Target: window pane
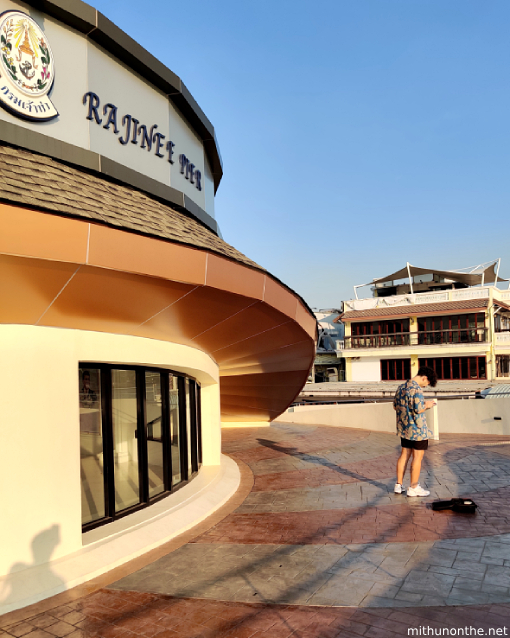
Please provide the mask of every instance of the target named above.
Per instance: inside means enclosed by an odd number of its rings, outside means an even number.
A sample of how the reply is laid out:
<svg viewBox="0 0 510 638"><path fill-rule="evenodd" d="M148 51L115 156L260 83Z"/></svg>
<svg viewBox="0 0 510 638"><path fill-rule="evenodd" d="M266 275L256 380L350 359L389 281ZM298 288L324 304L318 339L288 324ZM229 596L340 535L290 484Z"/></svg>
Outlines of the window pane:
<svg viewBox="0 0 510 638"><path fill-rule="evenodd" d="M103 432L102 423L100 369L79 368L79 375L80 445L81 472L82 512L82 525L105 517L103 459Z"/></svg>
<svg viewBox="0 0 510 638"><path fill-rule="evenodd" d="M171 452L172 472L172 484L175 485L181 482L182 478L180 459L179 434L179 398L178 381L177 377L170 375L169 381L170 415Z"/></svg>
<svg viewBox="0 0 510 638"><path fill-rule="evenodd" d="M115 497L115 511L120 511L140 502L139 477L138 470L137 419L136 374L134 370L112 370L112 406L113 428L114 463Z"/></svg>
<svg viewBox="0 0 510 638"><path fill-rule="evenodd" d="M191 453L191 464L193 472L198 471L198 452L197 429L197 383L193 380L189 380L190 413L190 431Z"/></svg>
<svg viewBox="0 0 510 638"><path fill-rule="evenodd" d="M480 357L478 358L479 378L484 379L486 378L486 362L485 357Z"/></svg>
<svg viewBox="0 0 510 638"><path fill-rule="evenodd" d="M162 419L161 374L147 371L145 373L146 416L147 426L147 449L149 498L156 496L164 491L163 456Z"/></svg>
<svg viewBox="0 0 510 638"><path fill-rule="evenodd" d="M188 478L190 477L192 472L191 451L191 438L190 434L191 428L191 416L190 412L191 410L190 387L190 383L188 377L185 380L186 410L186 424L187 446L187 454L188 474Z"/></svg>
<svg viewBox="0 0 510 638"><path fill-rule="evenodd" d="M201 387L197 382L196 386L197 398L197 436L198 456L198 460L199 468L202 464L202 436L201 403ZM340 374L340 368L339 371Z"/></svg>

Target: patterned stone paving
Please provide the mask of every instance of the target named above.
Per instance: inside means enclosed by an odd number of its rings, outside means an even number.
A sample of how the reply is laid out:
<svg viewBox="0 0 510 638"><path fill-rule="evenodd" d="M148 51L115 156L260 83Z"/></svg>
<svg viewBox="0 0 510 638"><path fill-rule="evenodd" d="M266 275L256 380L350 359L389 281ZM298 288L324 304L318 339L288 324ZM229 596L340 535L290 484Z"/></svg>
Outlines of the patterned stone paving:
<svg viewBox="0 0 510 638"><path fill-rule="evenodd" d="M383 638L409 635L409 628L429 630L428 635L435 631L445 635L444 630L456 630L449 635L458 635L458 628L466 628L464 635L474 635L472 630L482 630L486 636L491 629L494 635L507 635L510 624L510 605L475 605L467 607L385 608L328 607L320 606L253 604L207 600L177 598L149 593L102 590L82 599L30 618L21 623L5 626L1 638L84 638L88 636L107 638L357 638Z"/></svg>
<svg viewBox="0 0 510 638"><path fill-rule="evenodd" d="M0 622L0 638L94 638L179 638L322 638L409 635L410 627L423 635L508 635L510 626L510 445L501 445L501 438L478 436L444 436L426 452L422 483L431 488L431 496L420 500L392 494L398 439L388 434L336 428L283 425L268 428L224 430L224 451L248 465L254 476L253 489L237 510L188 543L98 591L39 612L28 610L22 621L7 614ZM431 511L430 500L457 495L472 497L480 505L476 516Z"/></svg>

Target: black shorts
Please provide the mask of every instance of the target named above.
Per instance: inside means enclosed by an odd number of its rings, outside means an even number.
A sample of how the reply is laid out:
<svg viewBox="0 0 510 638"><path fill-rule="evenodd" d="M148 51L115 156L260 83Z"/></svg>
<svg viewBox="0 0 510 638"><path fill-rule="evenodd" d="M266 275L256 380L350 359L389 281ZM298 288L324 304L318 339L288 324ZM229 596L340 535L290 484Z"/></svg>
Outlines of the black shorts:
<svg viewBox="0 0 510 638"><path fill-rule="evenodd" d="M419 450L428 450L428 440L417 441L406 439L401 437L401 447L404 448Z"/></svg>

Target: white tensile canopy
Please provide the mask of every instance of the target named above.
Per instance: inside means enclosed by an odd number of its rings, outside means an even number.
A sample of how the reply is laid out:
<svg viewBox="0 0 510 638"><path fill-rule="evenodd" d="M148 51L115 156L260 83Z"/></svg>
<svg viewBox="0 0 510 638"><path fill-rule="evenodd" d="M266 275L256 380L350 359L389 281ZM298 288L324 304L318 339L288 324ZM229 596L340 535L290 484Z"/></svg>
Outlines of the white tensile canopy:
<svg viewBox="0 0 510 638"><path fill-rule="evenodd" d="M357 288L365 286L404 279L409 279L412 292L412 279L421 275L432 274L453 282L463 283L469 286L482 285L491 283L495 284L499 281L509 281L499 277L500 258L494 261L482 263L476 266L455 270L441 270L433 268L425 268L414 266L408 263L405 267L387 276L373 279L369 284L363 284L354 286L354 291L357 299Z"/></svg>

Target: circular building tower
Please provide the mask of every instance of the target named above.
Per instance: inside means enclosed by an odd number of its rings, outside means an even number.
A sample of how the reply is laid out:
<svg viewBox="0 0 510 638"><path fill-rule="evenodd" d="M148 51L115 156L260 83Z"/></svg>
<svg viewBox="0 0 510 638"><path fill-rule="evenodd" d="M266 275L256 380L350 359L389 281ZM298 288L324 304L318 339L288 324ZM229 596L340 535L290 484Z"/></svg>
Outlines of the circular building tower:
<svg viewBox="0 0 510 638"><path fill-rule="evenodd" d="M187 529L224 503L239 486L238 466L220 453L221 425L265 425L287 408L304 384L315 354L316 321L308 306L291 290L219 237L214 211L214 197L223 173L214 128L179 78L92 7L78 0L0 1L0 325L1 451L3 538L0 566L2 613L30 603L96 576Z"/></svg>

